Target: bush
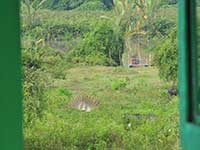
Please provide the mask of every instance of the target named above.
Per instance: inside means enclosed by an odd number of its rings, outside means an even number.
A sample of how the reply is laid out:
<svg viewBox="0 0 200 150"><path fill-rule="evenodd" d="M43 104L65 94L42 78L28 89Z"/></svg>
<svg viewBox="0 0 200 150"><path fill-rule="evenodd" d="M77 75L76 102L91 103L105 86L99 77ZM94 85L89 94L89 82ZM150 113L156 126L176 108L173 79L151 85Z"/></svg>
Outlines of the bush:
<svg viewBox="0 0 200 150"><path fill-rule="evenodd" d="M72 92L71 91L67 89L62 87L63 88L60 88L58 89L60 93L61 94L66 96L70 98L72 96Z"/></svg>
<svg viewBox="0 0 200 150"><path fill-rule="evenodd" d="M86 64L99 64L101 61L100 65L102 65L106 64L110 65L117 64L119 65L121 61L121 57L123 52L123 42L121 35L115 33L110 23L105 21L102 21L97 24L95 29L87 34L84 39L69 55L69 60L73 60L75 56L75 58L80 58L79 61L82 62L86 62Z"/></svg>
<svg viewBox="0 0 200 150"><path fill-rule="evenodd" d="M115 149L120 147L123 146L122 143L123 132L124 132L123 126L119 125L116 123L112 122L109 124L107 124L102 121L102 124L93 123L96 125L91 126L91 123L90 125L84 124L77 122L76 125L70 124L64 120L51 114L48 114L46 120L40 121L38 121L36 125L32 128L29 128L25 130L25 149L28 150L38 149L51 150L59 149L60 150L89 150L89 149L93 150L98 149L96 150L111 149ZM79 128L75 128L78 126L79 124ZM37 132L40 131L42 132Z"/></svg>
<svg viewBox="0 0 200 150"><path fill-rule="evenodd" d="M104 8L109 9L111 9L113 5L113 4L112 0L53 0L49 0L46 2L46 6L50 8L51 9L69 10L75 9L80 7L81 9L84 8L87 10L91 10L92 7L92 10L96 8L97 9L101 8L106 9Z"/></svg>
<svg viewBox="0 0 200 150"><path fill-rule="evenodd" d="M117 65L115 61L107 57L103 54L101 53L97 53L89 54L85 56L84 55L82 56L77 55L77 51L71 51L68 55L67 60L72 63L75 64L79 64L92 66L96 65L107 66L115 66Z"/></svg>
<svg viewBox="0 0 200 150"><path fill-rule="evenodd" d="M93 1L85 3L79 7L78 6L78 10L104 10L107 8L105 6L102 2L98 1Z"/></svg>
<svg viewBox="0 0 200 150"><path fill-rule="evenodd" d="M119 89L124 87L128 84L128 80L126 78L122 78L120 79L116 79L112 81L111 86L112 90L119 90Z"/></svg>
<svg viewBox="0 0 200 150"><path fill-rule="evenodd" d="M23 103L24 107L24 125L25 127L30 126L33 124L36 118L41 118L43 114L45 107L45 100L43 97L43 93L46 86L46 81L45 76L46 76L44 72L43 72L41 68L41 64L42 64L40 59L39 54L36 49L33 49L27 48L22 51L23 53L23 71L24 75L23 82L23 88L24 98Z"/></svg>
<svg viewBox="0 0 200 150"><path fill-rule="evenodd" d="M175 29L174 28L167 38L162 41L156 51L155 57L154 59L155 63L158 67L159 71L159 74L161 78L167 81L171 81L175 84L177 82L178 70L178 53L177 36L177 30Z"/></svg>
<svg viewBox="0 0 200 150"><path fill-rule="evenodd" d="M33 42L32 45L23 45L24 47L22 51L23 67L23 72L24 76L23 81L24 101L23 99L24 109L24 125L25 127L30 126L34 124L35 120L42 118L44 113L46 109L46 99L44 95L45 90L49 87L49 83L51 80L51 78L61 78L61 79L65 78L65 74L64 69L68 68L68 63L64 61L64 56L65 54L58 51L52 50L51 48L38 46ZM67 91L65 91L65 94L67 94Z"/></svg>

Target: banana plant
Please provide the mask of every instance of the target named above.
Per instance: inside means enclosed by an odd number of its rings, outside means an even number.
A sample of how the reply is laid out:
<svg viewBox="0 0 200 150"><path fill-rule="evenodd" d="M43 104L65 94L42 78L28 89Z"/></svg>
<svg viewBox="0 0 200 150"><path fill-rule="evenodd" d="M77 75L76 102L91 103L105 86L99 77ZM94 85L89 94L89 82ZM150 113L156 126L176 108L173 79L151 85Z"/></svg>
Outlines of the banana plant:
<svg viewBox="0 0 200 150"><path fill-rule="evenodd" d="M155 11L160 2L160 0L114 0L115 11L116 17L116 25L121 27L124 33L125 47L126 50L128 50L128 59L131 57L129 56L133 54L132 53L136 53L140 58L141 56L141 50L139 41L137 38L137 41L134 47L135 47L134 52L133 51L132 49L133 47L132 41L133 37L137 37L144 36L147 34L145 30L143 30L143 26L148 22L150 22L151 18L154 17Z"/></svg>

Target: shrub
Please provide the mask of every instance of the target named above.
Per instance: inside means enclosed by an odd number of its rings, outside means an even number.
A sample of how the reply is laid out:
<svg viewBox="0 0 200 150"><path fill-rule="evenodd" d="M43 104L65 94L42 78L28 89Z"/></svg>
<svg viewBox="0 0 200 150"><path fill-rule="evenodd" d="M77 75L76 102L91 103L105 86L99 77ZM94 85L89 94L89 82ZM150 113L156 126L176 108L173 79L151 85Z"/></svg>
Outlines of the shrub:
<svg viewBox="0 0 200 150"><path fill-rule="evenodd" d="M52 0L48 0L46 6L47 6L51 9L57 9L66 10L70 10L75 9L81 7L81 9L83 8L87 9L89 8L91 10L90 8L92 8L92 10L96 8L97 9L101 8L106 9L104 8L109 9L111 9L113 4L112 0Z"/></svg>
<svg viewBox="0 0 200 150"><path fill-rule="evenodd" d="M75 64L91 65L91 66L95 65L110 66L115 66L117 65L116 62L113 62L115 61L107 57L103 54L101 53L91 54L84 56L85 55L81 56L78 55L77 57L77 51L71 51L67 58L68 61Z"/></svg>
<svg viewBox="0 0 200 150"><path fill-rule="evenodd" d="M113 61L114 63L119 65L121 61L121 57L123 52L123 44L121 35L118 34L114 32L110 23L106 21L101 21L103 22L99 22L95 29L87 34L82 42L69 54L69 57L72 61L73 57L80 58L78 61L82 62L86 62L86 64L92 64L97 65L95 64L105 65L103 64L113 65Z"/></svg>
<svg viewBox="0 0 200 150"><path fill-rule="evenodd" d="M119 90L119 89L124 87L128 84L128 80L126 78L122 78L120 79L116 79L112 81L111 86L112 90Z"/></svg>
<svg viewBox="0 0 200 150"><path fill-rule="evenodd" d="M70 98L72 96L72 92L71 91L67 89L62 87L63 88L60 88L58 89L60 93L61 94L66 96Z"/></svg>
<svg viewBox="0 0 200 150"><path fill-rule="evenodd" d="M27 128L25 131L25 149L28 150L36 149L53 150L57 149L62 150L87 150L92 149L90 150L98 149L96 150L109 149L115 149L120 147L123 146L122 143L123 132L124 132L123 126L119 125L118 124L113 122L109 124L107 124L103 122L101 124L95 123L92 125L82 124L78 122L75 124L70 124L64 120L51 114L48 114L46 120L40 121L38 121L36 125L32 128ZM79 128L75 128L78 126L79 124Z"/></svg>
<svg viewBox="0 0 200 150"><path fill-rule="evenodd" d="M34 122L36 118L41 118L43 114L43 112L45 108L45 100L43 97L43 93L46 86L46 81L45 74L41 69L41 61L36 49L33 49L27 48L22 51L23 53L23 71L24 75L23 82L23 88L24 98L23 102L24 108L24 126L31 126Z"/></svg>
<svg viewBox="0 0 200 150"><path fill-rule="evenodd" d="M35 120L42 118L44 113L46 109L46 98L44 97L44 93L47 87L49 87L49 81L51 81L51 78L65 78L65 73L63 69L68 68L68 64L64 60L64 53L60 53L59 51L52 50L51 48L38 46L33 41L32 45L23 45L22 55L23 65L23 72L24 76L23 81L24 101L23 99L24 109L24 125L25 127L30 126L34 124ZM62 90L63 93L67 94L67 91Z"/></svg>
<svg viewBox="0 0 200 150"><path fill-rule="evenodd" d="M174 28L167 38L162 41L157 49L154 60L159 70L159 74L161 78L167 81L171 81L175 84L177 82L178 62L178 54L177 37L177 30L175 29Z"/></svg>
<svg viewBox="0 0 200 150"><path fill-rule="evenodd" d="M78 6L78 10L105 10L106 8L104 4L102 2L98 1L90 1L92 2L88 2L83 4L79 7Z"/></svg>

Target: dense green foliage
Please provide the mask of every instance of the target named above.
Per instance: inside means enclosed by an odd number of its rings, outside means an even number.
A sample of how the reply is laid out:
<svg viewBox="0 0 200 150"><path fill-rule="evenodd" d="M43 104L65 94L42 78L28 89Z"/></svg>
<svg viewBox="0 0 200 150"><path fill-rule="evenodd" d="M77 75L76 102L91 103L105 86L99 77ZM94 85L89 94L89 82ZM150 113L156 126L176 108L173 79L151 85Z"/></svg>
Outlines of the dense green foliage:
<svg viewBox="0 0 200 150"><path fill-rule="evenodd" d="M178 3L178 0L161 0L161 4L164 5L173 5Z"/></svg>
<svg viewBox="0 0 200 150"><path fill-rule="evenodd" d="M90 2L82 4L81 6L76 9L79 10L88 10L86 11L91 10L106 10L107 8L106 7L102 2L98 1L90 1Z"/></svg>
<svg viewBox="0 0 200 150"><path fill-rule="evenodd" d="M44 111L46 108L46 99L44 96L45 89L49 86L50 81L48 81L52 78L64 78L63 72L62 71L62 67L64 66L63 70L64 69L68 68L68 63L64 61L63 53L61 52L52 50L51 48L38 46L34 43L30 44L32 45L27 45L23 47L23 61L24 83L24 127L31 126L34 124L36 119L40 119L43 117Z"/></svg>
<svg viewBox="0 0 200 150"><path fill-rule="evenodd" d="M162 44L159 45L156 52L155 58L155 62L159 69L159 73L161 78L167 80L167 81L171 81L175 83L177 82L178 72L178 47L177 42L178 44L177 37L177 32L174 28L171 33L168 36L168 37L163 40Z"/></svg>
<svg viewBox="0 0 200 150"><path fill-rule="evenodd" d="M79 8L83 10L107 10L112 8L113 4L112 0L47 0L46 4L44 5L48 8L53 9L66 10L70 10Z"/></svg>
<svg viewBox="0 0 200 150"><path fill-rule="evenodd" d="M35 120L37 118L41 118L43 113L43 111L45 108L45 101L43 97L43 93L46 86L46 84L44 76L43 77L44 74L41 69L41 52L38 52L37 49L34 49L28 48L23 51L23 63L24 69L23 67L24 73L24 126L31 126ZM30 52L33 51L35 52Z"/></svg>
<svg viewBox="0 0 200 150"><path fill-rule="evenodd" d="M98 23L97 24L93 31L86 35L83 41L72 51L71 52L69 56L73 62L74 63L84 63L92 65L119 65L123 51L123 45L122 38L117 35L116 34L112 28L111 24L108 23L103 21Z"/></svg>
<svg viewBox="0 0 200 150"><path fill-rule="evenodd" d="M148 1L138 0L63 0L23 0L21 14L22 18L22 46L24 82L24 127L25 149L64 150L82 150L127 149L142 149L157 150L164 149L169 150L174 149L178 149L178 116L176 108L178 103L176 98L170 99L165 91L169 84L159 80L156 68L148 68L130 69L119 66L123 64L122 55L127 63L129 52L137 52L138 54L149 53L155 54L155 61L160 73L160 77L168 81L176 81L177 67L177 45L176 32L169 34L174 27L176 16L176 6L172 5L178 2L174 0L165 1L161 0ZM88 113L71 108L68 104L75 99L73 98L85 93L95 97L100 102L100 106ZM170 16L163 17L166 13Z"/></svg>

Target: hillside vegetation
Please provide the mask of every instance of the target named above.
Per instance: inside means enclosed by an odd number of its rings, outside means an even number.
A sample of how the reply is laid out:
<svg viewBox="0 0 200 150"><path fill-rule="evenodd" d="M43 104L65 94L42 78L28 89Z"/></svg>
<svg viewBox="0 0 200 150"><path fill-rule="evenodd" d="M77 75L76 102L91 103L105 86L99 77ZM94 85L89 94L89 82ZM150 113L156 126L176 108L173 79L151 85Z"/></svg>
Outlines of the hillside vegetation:
<svg viewBox="0 0 200 150"><path fill-rule="evenodd" d="M177 0L155 0L146 2L142 0L116 0L112 1L100 0L23 0L21 7L22 28L21 33L22 44L24 103L24 127L25 149L64 150L106 150L115 149L130 150L134 149L139 150L166 150L179 149L178 118L178 101L176 96L172 97L168 94L167 89L172 85L177 86L177 38L176 34L177 4ZM132 56L136 56L154 67L128 68L128 61Z"/></svg>

